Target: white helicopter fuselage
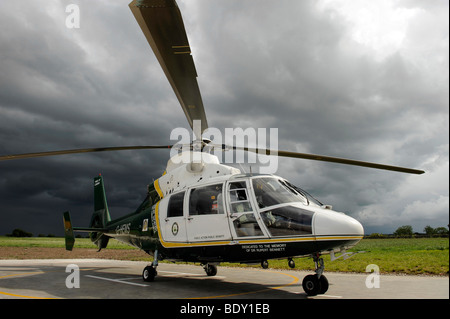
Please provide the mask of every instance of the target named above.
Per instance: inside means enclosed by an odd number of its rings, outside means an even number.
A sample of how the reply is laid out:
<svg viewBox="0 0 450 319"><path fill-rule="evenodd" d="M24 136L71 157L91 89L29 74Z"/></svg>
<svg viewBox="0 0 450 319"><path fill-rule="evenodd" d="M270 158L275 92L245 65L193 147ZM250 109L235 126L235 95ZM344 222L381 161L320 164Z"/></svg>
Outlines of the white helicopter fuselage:
<svg viewBox="0 0 450 319"><path fill-rule="evenodd" d="M352 217L332 210L330 206L322 204L283 178L273 175L243 174L237 169L220 163L217 157L208 153L185 152L174 156L169 160L165 174L153 183L161 199L153 206L151 216L153 229L157 230L161 258L207 262L235 261L246 262L256 262L268 259L310 255L316 253L322 254L344 251L354 246L362 239L364 232L362 225Z"/></svg>

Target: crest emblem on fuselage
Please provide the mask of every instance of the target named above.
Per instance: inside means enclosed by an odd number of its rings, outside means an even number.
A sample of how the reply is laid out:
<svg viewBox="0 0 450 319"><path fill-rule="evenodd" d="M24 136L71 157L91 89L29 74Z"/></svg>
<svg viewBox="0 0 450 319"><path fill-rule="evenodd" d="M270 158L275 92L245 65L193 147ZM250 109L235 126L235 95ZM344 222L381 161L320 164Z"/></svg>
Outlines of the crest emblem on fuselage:
<svg viewBox="0 0 450 319"><path fill-rule="evenodd" d="M175 222L172 226L172 233L175 237L178 233L179 227L177 223Z"/></svg>

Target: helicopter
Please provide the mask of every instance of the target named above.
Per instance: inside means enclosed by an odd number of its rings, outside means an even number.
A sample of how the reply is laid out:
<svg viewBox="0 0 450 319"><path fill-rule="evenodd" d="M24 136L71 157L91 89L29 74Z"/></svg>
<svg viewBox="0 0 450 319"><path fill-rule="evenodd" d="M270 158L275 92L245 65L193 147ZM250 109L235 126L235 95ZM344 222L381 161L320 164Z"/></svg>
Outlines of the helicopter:
<svg viewBox="0 0 450 319"><path fill-rule="evenodd" d="M136 247L153 256L153 260L142 272L143 281L155 281L159 260L180 261L200 263L208 276L216 276L218 264L225 262L258 264L267 269L270 259L286 259L290 268L295 268L294 257L312 257L315 267L314 274L306 275L301 284L305 292L309 296L326 293L330 284L324 274L325 267L322 255L330 254L332 260L342 257L347 258L355 254L346 251L357 245L364 235L364 228L357 220L343 213L334 211L331 205L325 205L304 190L282 177L270 174L243 173L239 169L222 164L212 150L231 151L243 151L274 156L329 162L413 174L424 174L422 170L327 156L286 151L217 144L201 136L209 127L197 80L197 74L180 10L175 0L132 0L129 7L170 83L193 132L193 141L187 144L109 147L54 151L0 156L0 161L57 155L128 150L161 149L175 150L174 155L170 157L163 175L148 185L144 200L134 212L112 220L108 207L103 176L94 177L94 210L88 227L73 227L70 211L63 214L66 250L72 250L75 242L74 232L88 232L92 241L100 250L106 248L112 238Z"/></svg>

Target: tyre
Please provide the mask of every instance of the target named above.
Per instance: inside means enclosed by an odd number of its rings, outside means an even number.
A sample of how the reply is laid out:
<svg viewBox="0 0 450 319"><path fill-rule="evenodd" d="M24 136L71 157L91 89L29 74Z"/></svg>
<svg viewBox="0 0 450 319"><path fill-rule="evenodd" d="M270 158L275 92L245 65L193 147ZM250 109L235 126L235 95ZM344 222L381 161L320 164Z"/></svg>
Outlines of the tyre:
<svg viewBox="0 0 450 319"><path fill-rule="evenodd" d="M307 275L303 280L302 285L305 292L308 296L314 296L320 293L321 289L321 283L317 277L317 275Z"/></svg>
<svg viewBox="0 0 450 319"><path fill-rule="evenodd" d="M291 259L289 259L288 262L289 267L293 269L294 267L295 269L295 261Z"/></svg>
<svg viewBox="0 0 450 319"><path fill-rule="evenodd" d="M327 278L323 275L319 278L320 288L319 294L325 294L327 291L329 287L329 283Z"/></svg>
<svg viewBox="0 0 450 319"><path fill-rule="evenodd" d="M209 276L215 276L217 273L217 267L214 265L206 265L205 270L206 274Z"/></svg>
<svg viewBox="0 0 450 319"><path fill-rule="evenodd" d="M267 269L269 266L269 264L267 260L263 260L261 263L261 267L264 269Z"/></svg>
<svg viewBox="0 0 450 319"><path fill-rule="evenodd" d="M144 281L149 282L153 282L157 273L155 268L152 267L152 266L148 266L144 268L142 275Z"/></svg>

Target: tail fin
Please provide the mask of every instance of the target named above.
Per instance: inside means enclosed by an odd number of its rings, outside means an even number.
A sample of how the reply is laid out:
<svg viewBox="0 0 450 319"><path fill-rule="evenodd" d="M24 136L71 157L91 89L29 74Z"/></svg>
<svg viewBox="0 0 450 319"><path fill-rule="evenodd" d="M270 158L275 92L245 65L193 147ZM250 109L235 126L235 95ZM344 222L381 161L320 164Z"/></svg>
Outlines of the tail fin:
<svg viewBox="0 0 450 319"><path fill-rule="evenodd" d="M66 250L72 250L75 242L74 231L85 232L89 232L90 237L92 242L98 245L99 251L107 246L110 237L104 234L108 231L107 225L111 220L106 200L106 197L102 178L100 174L98 177L94 178L94 211L90 222L89 227L73 227L72 224L70 214L69 212L64 212L63 215L64 222L65 242Z"/></svg>
<svg viewBox="0 0 450 319"><path fill-rule="evenodd" d="M94 212L91 219L89 226L90 228L101 229L105 229L107 225L111 220L111 219L107 203L103 180L102 176L100 175L94 178ZM106 248L109 240L108 236L104 235L104 233L100 231L92 232L90 234L91 241L97 245L99 249Z"/></svg>
<svg viewBox="0 0 450 319"><path fill-rule="evenodd" d="M109 221L110 223L111 219L107 203L104 185L102 176L100 175L94 178L94 213L91 219L90 227L97 227L104 228Z"/></svg>
<svg viewBox="0 0 450 319"><path fill-rule="evenodd" d="M64 221L65 241L66 250L72 251L74 244L75 240L73 232L73 229L69 212L64 212L63 217Z"/></svg>

